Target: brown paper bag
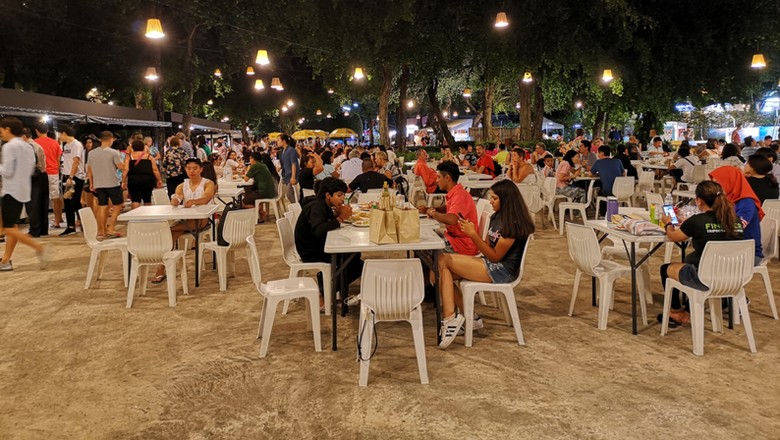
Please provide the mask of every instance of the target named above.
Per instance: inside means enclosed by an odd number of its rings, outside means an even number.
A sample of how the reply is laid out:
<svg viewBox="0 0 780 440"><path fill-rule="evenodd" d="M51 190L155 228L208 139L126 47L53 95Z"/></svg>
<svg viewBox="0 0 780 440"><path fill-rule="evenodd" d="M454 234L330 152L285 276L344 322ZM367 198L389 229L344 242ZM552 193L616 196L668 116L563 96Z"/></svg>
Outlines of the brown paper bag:
<svg viewBox="0 0 780 440"><path fill-rule="evenodd" d="M377 244L389 244L398 243L398 239L395 219L392 211L385 211L377 209L371 209L370 216L369 237L371 242Z"/></svg>
<svg viewBox="0 0 780 440"><path fill-rule="evenodd" d="M416 243L420 242L420 222L419 211L415 209L400 209L396 208L393 212L397 233L398 243Z"/></svg>

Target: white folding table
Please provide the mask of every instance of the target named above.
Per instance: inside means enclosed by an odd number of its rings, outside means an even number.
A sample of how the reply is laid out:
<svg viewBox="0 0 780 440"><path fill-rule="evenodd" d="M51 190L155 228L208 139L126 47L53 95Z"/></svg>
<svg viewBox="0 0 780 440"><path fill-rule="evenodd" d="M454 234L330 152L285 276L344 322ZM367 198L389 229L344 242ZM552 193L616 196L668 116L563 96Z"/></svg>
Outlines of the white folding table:
<svg viewBox="0 0 780 440"><path fill-rule="evenodd" d="M175 207L171 205L145 205L119 215L118 220L131 222L135 221L176 220L208 220L213 228L213 215L218 209L218 205L214 204L199 205L188 208L185 208L181 205ZM192 230L187 230L194 238L196 248L195 257L195 286L199 287L199 277L198 273L199 261L199 252L197 251L199 244L199 228L197 227Z"/></svg>
<svg viewBox="0 0 780 440"><path fill-rule="evenodd" d="M335 299L335 291L342 291L342 299L346 298L347 287L342 271L353 258L360 258L361 253L368 252L414 251L434 272L436 279L436 294L434 300L436 310L437 338L439 334L438 330L441 320L441 313L439 291L440 286L438 268L438 261L439 253L446 247L443 238L436 234L435 229L439 223L429 219L421 219L420 234L420 242L416 243L390 244L373 244L369 238L369 228L344 225L340 228L328 232L324 249L326 253L331 254L331 268L333 300L332 305L332 349L337 351L337 325L338 303ZM425 253L420 251L430 251L430 257ZM347 312L344 307L341 312Z"/></svg>

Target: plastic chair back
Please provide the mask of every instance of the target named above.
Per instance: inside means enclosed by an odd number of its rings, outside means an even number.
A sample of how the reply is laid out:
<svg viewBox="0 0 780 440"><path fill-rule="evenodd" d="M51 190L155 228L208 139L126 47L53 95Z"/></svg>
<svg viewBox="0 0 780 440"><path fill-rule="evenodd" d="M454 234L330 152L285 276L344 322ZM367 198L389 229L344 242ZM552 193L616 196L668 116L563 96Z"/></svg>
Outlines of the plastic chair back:
<svg viewBox="0 0 780 440"><path fill-rule="evenodd" d="M707 180L707 169L706 165L700 164L694 166L692 174L693 183L697 184Z"/></svg>
<svg viewBox="0 0 780 440"><path fill-rule="evenodd" d="M152 199L153 205L158 205L162 206L171 204L170 199L168 195L167 189L161 188L157 188L152 191Z"/></svg>
<svg viewBox="0 0 780 440"><path fill-rule="evenodd" d="M487 213L492 214L494 211L490 202L486 199L481 198L477 200L476 207L477 214L480 215L484 212L489 212Z"/></svg>
<svg viewBox="0 0 780 440"><path fill-rule="evenodd" d="M374 312L377 320L388 321L409 320L410 312L422 303L424 295L424 282L421 261L416 258L411 259L394 259L380 260L370 259L365 261L361 281L361 298L362 304Z"/></svg>
<svg viewBox="0 0 780 440"><path fill-rule="evenodd" d="M487 239L487 236L489 228L490 221L492 213L484 211L481 212L479 219L478 230L481 237L483 241Z"/></svg>
<svg viewBox="0 0 780 440"><path fill-rule="evenodd" d="M586 200L584 203L585 206L589 206L592 204L593 200L594 190L595 180L590 180L587 191L586 196Z"/></svg>
<svg viewBox="0 0 780 440"><path fill-rule="evenodd" d="M531 242L534 238L534 234L530 234L527 239L521 258L520 266L518 276L511 284L513 288L520 282L523 276L524 272L524 267L526 260L526 255Z"/></svg>
<svg viewBox="0 0 780 440"><path fill-rule="evenodd" d="M765 260L769 260L775 255L778 244L778 221L772 218L767 215L760 222L760 228L762 248Z"/></svg>
<svg viewBox="0 0 780 440"><path fill-rule="evenodd" d="M595 233L591 227L571 223L567 223L566 226L569 254L575 265L580 271L591 276L595 274L595 268L601 263L601 250Z"/></svg>
<svg viewBox="0 0 780 440"><path fill-rule="evenodd" d="M310 189L302 189L302 194L304 198L307 197L315 195L315 191Z"/></svg>
<svg viewBox="0 0 780 440"><path fill-rule="evenodd" d="M543 208L543 204L541 198L541 194L540 187L536 185L532 185L518 184L518 188L520 192L524 202L531 213L536 213Z"/></svg>
<svg viewBox="0 0 780 440"><path fill-rule="evenodd" d="M662 196L660 194L652 192L645 192L646 200L648 211L650 206L655 204L662 205L663 205L664 201Z"/></svg>
<svg viewBox="0 0 780 440"><path fill-rule="evenodd" d="M222 219L224 226L222 232L222 237L229 245L230 249L243 248L246 244L246 238L254 235L254 228L256 221L256 212L252 209L242 209L240 210L229 211L226 219Z"/></svg>
<svg viewBox="0 0 780 440"><path fill-rule="evenodd" d="M763 202L762 207L766 215L765 218L769 217L775 220L780 226L780 199L768 199Z"/></svg>
<svg viewBox="0 0 780 440"><path fill-rule="evenodd" d="M556 193L556 177L548 177L544 179L543 194L543 198L544 202L548 202L552 201Z"/></svg>
<svg viewBox="0 0 780 440"><path fill-rule="evenodd" d="M127 229L127 244L128 252L136 258L140 264L145 264L161 262L163 255L171 250L173 246L172 235L167 221L145 221L143 222L129 222Z"/></svg>
<svg viewBox="0 0 780 440"><path fill-rule="evenodd" d="M287 218L283 218L276 221L277 229L282 247L282 253L284 261L289 266L298 262L300 262L295 250L294 234L289 221Z"/></svg>
<svg viewBox="0 0 780 440"><path fill-rule="evenodd" d="M706 244L702 254L698 270L698 276L702 283L710 288L708 296L713 297L732 295L747 284L753 278L753 268L755 249L755 240L730 240L728 241L711 241Z"/></svg>
<svg viewBox="0 0 780 440"><path fill-rule="evenodd" d="M85 239L88 245L92 247L100 243L97 239L98 228L96 219L91 208L83 208L78 211Z"/></svg>
<svg viewBox="0 0 780 440"><path fill-rule="evenodd" d="M294 228L297 222L297 220L302 211L302 206L298 203L293 203L288 206L288 211L292 213L293 217L291 222L291 226Z"/></svg>
<svg viewBox="0 0 780 440"><path fill-rule="evenodd" d="M359 194L358 192L358 203L369 203L378 201L381 197L381 192L368 192L364 193L360 192Z"/></svg>
<svg viewBox="0 0 780 440"><path fill-rule="evenodd" d="M638 177L638 189L641 191L649 191L653 189L654 173L651 171L640 171Z"/></svg>
<svg viewBox="0 0 780 440"><path fill-rule="evenodd" d="M633 195L634 191L634 178L626 176L627 177L617 177L614 182L612 191L615 197L620 201L624 201L629 199Z"/></svg>

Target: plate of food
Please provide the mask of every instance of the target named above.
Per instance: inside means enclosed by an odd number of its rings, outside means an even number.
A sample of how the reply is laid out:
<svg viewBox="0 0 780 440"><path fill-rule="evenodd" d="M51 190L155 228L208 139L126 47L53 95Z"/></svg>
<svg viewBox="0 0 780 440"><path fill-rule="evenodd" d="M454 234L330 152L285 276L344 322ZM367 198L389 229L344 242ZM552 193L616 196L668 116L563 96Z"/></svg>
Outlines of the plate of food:
<svg viewBox="0 0 780 440"><path fill-rule="evenodd" d="M370 225L370 220L368 219L360 219L362 220L353 221L352 224L353 226L358 227L369 227Z"/></svg>
<svg viewBox="0 0 780 440"><path fill-rule="evenodd" d="M352 216L345 220L346 223L353 223L363 221L370 221L370 213L366 212L353 212Z"/></svg>

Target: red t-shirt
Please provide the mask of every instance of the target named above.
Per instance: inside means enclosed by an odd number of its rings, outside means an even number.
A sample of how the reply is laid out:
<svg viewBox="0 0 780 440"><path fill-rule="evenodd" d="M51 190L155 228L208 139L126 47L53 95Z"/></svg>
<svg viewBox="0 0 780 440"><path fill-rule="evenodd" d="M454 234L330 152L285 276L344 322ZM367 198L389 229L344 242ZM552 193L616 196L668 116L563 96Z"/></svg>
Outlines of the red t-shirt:
<svg viewBox="0 0 780 440"><path fill-rule="evenodd" d="M421 161L417 161L413 170L414 174L420 176L425 184L427 193L432 193L436 191L437 187L437 179L438 175L437 172L428 166L427 163Z"/></svg>
<svg viewBox="0 0 780 440"><path fill-rule="evenodd" d="M483 174L488 174L495 178L496 174L495 169L493 158L487 155L488 154L484 154L477 160L476 168L485 167Z"/></svg>
<svg viewBox="0 0 780 440"><path fill-rule="evenodd" d="M55 140L47 136L42 136L34 140L41 146L44 151L46 162L46 173L49 175L58 175L60 166L60 158L62 154L62 150L60 144Z"/></svg>
<svg viewBox="0 0 780 440"><path fill-rule="evenodd" d="M459 215L470 221L477 226L478 222L476 206L472 197L459 183L445 195L446 205L446 213ZM466 255L476 255L478 252L477 247L471 239L461 231L459 225L446 225L445 237L456 253Z"/></svg>

